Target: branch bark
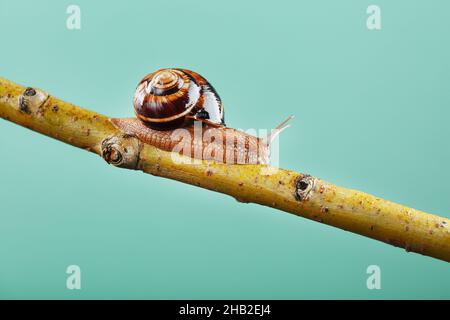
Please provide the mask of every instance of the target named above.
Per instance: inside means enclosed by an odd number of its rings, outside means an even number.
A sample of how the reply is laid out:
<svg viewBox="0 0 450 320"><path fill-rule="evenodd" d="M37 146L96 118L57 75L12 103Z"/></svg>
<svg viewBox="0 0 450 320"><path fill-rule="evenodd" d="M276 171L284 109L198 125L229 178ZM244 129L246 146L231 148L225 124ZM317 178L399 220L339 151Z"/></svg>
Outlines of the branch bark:
<svg viewBox="0 0 450 320"><path fill-rule="evenodd" d="M98 154L109 163L119 167L140 170L146 173L176 180L232 196L241 202L252 202L271 207L375 239L395 246L450 262L450 220L387 201L365 193L340 187L303 173L280 169L273 173L265 165L233 165L204 161L193 164L184 164L173 161L171 152L160 150L120 131L113 126L107 117L63 101L35 88L25 88L0 77L0 117L72 145Z"/></svg>

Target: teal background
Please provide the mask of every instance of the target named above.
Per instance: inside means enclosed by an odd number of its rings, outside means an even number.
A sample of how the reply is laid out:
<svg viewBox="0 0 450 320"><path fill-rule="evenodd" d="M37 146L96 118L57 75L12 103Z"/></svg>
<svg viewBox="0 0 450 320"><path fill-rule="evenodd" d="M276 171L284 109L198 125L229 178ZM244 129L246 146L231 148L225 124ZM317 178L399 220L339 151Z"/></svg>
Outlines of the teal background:
<svg viewBox="0 0 450 320"><path fill-rule="evenodd" d="M240 128L271 128L291 113L297 115L292 127L281 136L281 166L312 174L346 187L355 188L429 212L450 217L449 185L450 89L449 1L322 0L296 1L88 1L0 1L0 76L22 84L38 86L61 98L114 117L132 116L131 99L135 86L144 75L158 68L180 66L198 71L214 84L224 101L228 125ZM350 233L258 205L239 203L229 197L176 182L109 166L95 156L0 119L0 298L193 298L285 298L450 298L450 264L405 251ZM372 3L382 7L382 31L369 31L366 27L366 7ZM66 268L73 263L82 269L82 290L66 290ZM70 3L81 6L82 30L66 29L66 8ZM366 289L366 267L372 264L381 266L382 290Z"/></svg>

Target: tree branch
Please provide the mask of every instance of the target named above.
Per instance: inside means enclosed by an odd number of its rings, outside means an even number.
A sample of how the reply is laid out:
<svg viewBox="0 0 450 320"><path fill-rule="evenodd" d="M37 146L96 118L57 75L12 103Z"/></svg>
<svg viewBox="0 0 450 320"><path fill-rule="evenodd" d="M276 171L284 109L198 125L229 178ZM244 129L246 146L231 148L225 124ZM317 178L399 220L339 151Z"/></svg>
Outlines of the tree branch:
<svg viewBox="0 0 450 320"><path fill-rule="evenodd" d="M115 166L140 170L150 174L176 180L229 195L242 202L252 202L271 207L369 237L395 246L450 262L450 220L390 202L362 192L343 188L302 173L281 169L269 174L270 170L265 165L233 165L204 161L193 164L178 163L172 160L172 153L158 149L118 130L112 125L107 117L60 100L36 88L25 88L0 77L0 117L72 145L96 153Z"/></svg>

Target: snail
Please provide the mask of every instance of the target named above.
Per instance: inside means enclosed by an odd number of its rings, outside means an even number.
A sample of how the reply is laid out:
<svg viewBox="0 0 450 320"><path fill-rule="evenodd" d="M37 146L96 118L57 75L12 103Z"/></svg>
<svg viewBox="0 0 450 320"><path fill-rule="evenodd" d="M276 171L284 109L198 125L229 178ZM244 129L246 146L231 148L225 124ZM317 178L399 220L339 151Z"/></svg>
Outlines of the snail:
<svg viewBox="0 0 450 320"><path fill-rule="evenodd" d="M139 83L134 94L133 103L136 118L115 118L110 120L114 126L125 133L136 137L141 141L166 151L177 152L196 159L209 160L231 164L268 164L270 155L270 145L274 139L280 132L289 127L288 121L294 117L291 116L279 125L266 137L260 138L226 126L224 119L224 110L222 102L214 87L203 77L196 72L184 69L169 68L156 71L147 75Z"/></svg>

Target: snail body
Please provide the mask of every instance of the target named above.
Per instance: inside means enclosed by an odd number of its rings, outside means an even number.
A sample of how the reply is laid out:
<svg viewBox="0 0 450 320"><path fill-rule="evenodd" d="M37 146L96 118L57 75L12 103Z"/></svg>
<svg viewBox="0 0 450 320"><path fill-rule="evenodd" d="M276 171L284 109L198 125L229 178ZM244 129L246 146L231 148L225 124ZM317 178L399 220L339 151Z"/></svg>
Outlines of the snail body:
<svg viewBox="0 0 450 320"><path fill-rule="evenodd" d="M232 164L267 164L269 161L269 146L264 138L259 138L236 129L224 127L218 128L204 123L199 126L191 125L181 128L169 130L158 130L151 128L137 118L117 118L111 120L114 125L126 134L134 136L144 143L152 145L164 151L175 152L195 159L204 160L211 160L223 163Z"/></svg>
<svg viewBox="0 0 450 320"><path fill-rule="evenodd" d="M137 86L133 101L136 118L127 118L111 119L112 124L117 128L128 135L136 136L140 141L165 151L174 152L193 158L203 160L210 160L230 164L268 164L270 155L270 144L281 131L288 127L287 122L293 117L290 117L273 130L267 137L261 138L225 126L223 105L219 96L211 84L204 78L195 72L184 69L161 69L144 77Z"/></svg>

